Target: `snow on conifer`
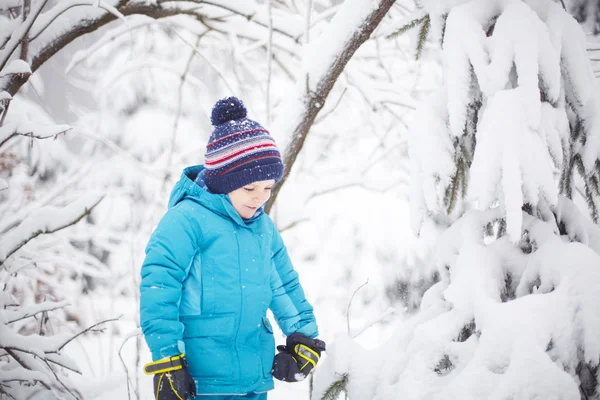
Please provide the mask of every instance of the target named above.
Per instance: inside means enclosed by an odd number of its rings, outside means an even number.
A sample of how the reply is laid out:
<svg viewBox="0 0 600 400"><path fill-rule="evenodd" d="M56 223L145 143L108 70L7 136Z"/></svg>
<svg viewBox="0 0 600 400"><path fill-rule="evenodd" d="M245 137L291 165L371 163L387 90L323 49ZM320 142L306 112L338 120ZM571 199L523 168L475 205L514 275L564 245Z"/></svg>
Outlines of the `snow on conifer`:
<svg viewBox="0 0 600 400"><path fill-rule="evenodd" d="M426 218L446 228L432 249L441 280L424 294L420 312L403 324L386 345L367 353L351 340L339 340L328 348L328 361L316 377L313 395L318 399L344 377L344 388L352 399L562 399L599 398L600 302L600 266L599 229L600 123L596 83L586 53L586 38L580 26L559 4L549 0L422 0L416 14L442 48L444 85L416 112L409 137L409 151L411 160L413 228L417 233ZM587 203L589 214L578 207Z"/></svg>

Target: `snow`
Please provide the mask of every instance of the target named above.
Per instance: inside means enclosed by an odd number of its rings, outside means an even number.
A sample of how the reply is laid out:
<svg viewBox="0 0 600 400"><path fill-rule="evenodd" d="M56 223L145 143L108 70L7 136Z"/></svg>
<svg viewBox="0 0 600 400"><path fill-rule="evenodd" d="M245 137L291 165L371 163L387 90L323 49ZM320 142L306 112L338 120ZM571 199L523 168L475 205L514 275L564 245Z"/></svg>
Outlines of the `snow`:
<svg viewBox="0 0 600 400"><path fill-rule="evenodd" d="M21 7L21 0L4 0L0 6L0 10L7 10L11 8Z"/></svg>
<svg viewBox="0 0 600 400"><path fill-rule="evenodd" d="M523 88L517 88L498 92L488 100L487 108L483 113L477 136L477 146L470 172L469 196L481 210L488 208L500 197L500 205L506 209L508 232L513 240L518 240L521 235L521 205L525 203L537 204L541 195L552 204L556 204L558 195L553 176L553 164L546 147L536 132L539 128L530 126L532 117L528 115L530 110L527 93Z"/></svg>
<svg viewBox="0 0 600 400"><path fill-rule="evenodd" d="M558 180L576 153L588 155L583 178L589 179L597 158L597 97L585 50L585 39L577 23L556 4L545 0L527 1L510 0L489 2L463 1L423 2L435 22L440 14L448 14L443 46L445 98L437 95L420 106L410 130L409 153L411 158L413 227L418 233L428 217L449 225L437 240L435 261L442 281L422 298L421 313L439 303L448 310L415 325L415 337L396 340L395 346L408 349L401 366L384 364L383 370L392 371L379 381L394 383L372 390L381 398L460 398L532 398L579 399L579 384L594 391L594 381L580 376L581 364L598 365L600 353L596 339L585 332L598 332L598 305L589 300L600 295L597 244L597 228L575 203L559 194ZM471 134L475 143L464 209L449 216L450 221L436 217L444 211L443 193L455 172L456 157L470 157L454 150L458 141ZM594 139L572 145L573 112L583 123L584 131ZM478 106L475 129L469 126L472 106Z"/></svg>
<svg viewBox="0 0 600 400"><path fill-rule="evenodd" d="M14 74L31 74L32 72L30 67L28 63L20 59L13 60L4 68L3 68L0 74L0 78L1 78L7 75Z"/></svg>
<svg viewBox="0 0 600 400"><path fill-rule="evenodd" d="M0 243L0 262L4 262L6 258L32 238L40 234L49 233L53 232L65 226L76 222L92 209L95 205L99 203L104 196L100 194L89 193L73 203L61 208L47 206L34 211L9 232L3 235L2 243Z"/></svg>
<svg viewBox="0 0 600 400"><path fill-rule="evenodd" d="M504 251L501 239L486 246L476 235L454 242L454 251L439 252L437 263L451 267L448 281L438 283L424 297L420 313L405 322L381 348L364 354L360 346L348 338L337 338L334 345L329 346L328 358L319 371L315 385L315 393L322 393L335 376L354 371L366 372L367 376L350 380L362 388L349 392L357 397L378 399L395 398L421 399L426 398L503 398L514 396L542 396L546 398L579 399L579 390L573 378L580 348L590 349L584 355L584 362L597 365L600 352L597 332L600 328L600 305L594 300L600 292L599 273L600 257L586 246L578 243L564 243L554 235L533 254L518 259L498 258L497 250ZM467 213L440 238L440 243L447 243L498 215L473 211ZM504 276L509 270L517 282L515 299L503 300L505 285ZM367 374L373 369L383 374L373 381ZM470 325L471 336L460 338L461 331ZM378 361L379 367L369 366ZM384 356L392 352L394 357Z"/></svg>
<svg viewBox="0 0 600 400"><path fill-rule="evenodd" d="M411 202L413 209L411 213L411 222L414 234L418 233L425 211L443 207L444 194L443 189L450 181L450 176L454 171L455 167L454 160L454 150L452 142L447 133L446 122L448 118L445 93L440 90L430 95L429 101L425 101L417 111L409 135L408 145L411 164ZM418 157L426 153L426 157Z"/></svg>
<svg viewBox="0 0 600 400"><path fill-rule="evenodd" d="M0 51L0 70L3 70L6 66L12 54L20 43L24 35L28 33L31 27L36 20L47 1L41 1L32 6L30 13L20 26L14 31L12 33L9 40L5 43Z"/></svg>
<svg viewBox="0 0 600 400"><path fill-rule="evenodd" d="M27 318L42 312L49 311L60 308L64 307L69 303L62 301L64 302L46 302L30 306L25 309L21 309L13 311L7 309L4 314L4 323L12 323L20 319Z"/></svg>
<svg viewBox="0 0 600 400"><path fill-rule="evenodd" d="M580 399L580 388L599 390L592 376L600 360L600 229L585 212L584 184L591 182L600 151L597 88L586 55L585 38L576 22L551 0L422 0L422 8L406 15L403 2L394 7L379 29L350 61L322 108L272 212L311 302L328 348L311 380L293 384L278 382L268 399L319 399L332 383L345 377L349 399ZM0 292L0 347L14 346L30 369L22 368L5 355L0 362L1 379L17 377L79 392L83 398L104 400L152 397L152 377L141 375L141 366L151 358L137 327L139 268L149 234L165 208L167 195L182 166L202 162L203 147L211 130L207 112L218 97L242 93L251 117L264 122L268 15L265 1L229 0L199 6L212 32L183 17L158 22L139 16L108 26L104 36L81 45L81 52L64 60L71 78L94 83L94 91L84 91L93 109L70 98L61 103L77 112L77 122L58 126L46 108L34 103L32 92L18 92L0 131L0 280L6 289ZM350 36L379 2L372 0L348 0L330 9L331 1L272 3L274 28L271 106L276 119L270 130L283 150L303 116L306 97L325 74ZM32 48L41 48L86 18L94 19L116 5L116 1L60 1L34 24ZM421 63L414 63L404 39L379 40L412 18L429 14L431 39ZM446 197L459 157L468 168L465 195L449 213ZM581 156L585 172L571 177L573 199L566 198L558 182L576 155ZM80 328L124 314L118 320L104 325L104 333L83 334L58 351ZM37 79L49 87L41 96L63 101L63 86L59 92L41 69ZM76 134L52 140L38 140L67 130L76 125ZM441 55L443 80L437 88L437 67L428 67ZM309 45L304 42L308 5L312 7ZM26 71L26 64L18 61L0 71ZM570 132L577 121L583 124L585 140ZM42 360L65 367L56 377ZM21 388L16 397L29 397L38 386ZM46 397L68 397L57 388ZM286 339L274 326L278 345ZM48 26L60 11L76 4ZM52 234L35 236L77 222ZM411 205L406 204L409 174Z"/></svg>
<svg viewBox="0 0 600 400"><path fill-rule="evenodd" d="M1 91L0 94L0 103L4 104L12 99L12 97L9 93L5 91Z"/></svg>

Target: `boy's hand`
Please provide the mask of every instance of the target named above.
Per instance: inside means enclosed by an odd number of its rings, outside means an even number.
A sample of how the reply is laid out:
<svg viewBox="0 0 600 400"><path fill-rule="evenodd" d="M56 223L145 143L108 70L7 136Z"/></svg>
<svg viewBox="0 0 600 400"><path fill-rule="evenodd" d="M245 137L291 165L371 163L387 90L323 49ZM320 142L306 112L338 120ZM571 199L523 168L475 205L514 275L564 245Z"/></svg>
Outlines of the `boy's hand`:
<svg viewBox="0 0 600 400"><path fill-rule="evenodd" d="M320 359L321 352L326 350L325 342L318 339L312 339L299 333L295 333L287 337L286 346L278 346L279 353L275 356L272 373L275 378L282 381L291 382L295 382L304 380L314 368Z"/></svg>
<svg viewBox="0 0 600 400"><path fill-rule="evenodd" d="M189 373L187 367L187 363L183 353L177 356L165 358L154 362L149 363L144 366L144 372L149 375L154 375L154 398L157 400L187 400L196 396L196 388L194 380Z"/></svg>

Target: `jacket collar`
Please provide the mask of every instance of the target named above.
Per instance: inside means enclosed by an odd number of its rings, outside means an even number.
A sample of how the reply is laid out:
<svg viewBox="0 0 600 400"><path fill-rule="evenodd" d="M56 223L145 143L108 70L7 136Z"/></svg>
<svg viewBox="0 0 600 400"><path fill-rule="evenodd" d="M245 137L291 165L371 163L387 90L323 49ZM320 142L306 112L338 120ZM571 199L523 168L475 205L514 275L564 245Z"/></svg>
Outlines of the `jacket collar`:
<svg viewBox="0 0 600 400"><path fill-rule="evenodd" d="M211 193L204 183L203 178L205 167L201 165L186 167L183 171L180 179L176 184L171 193L169 201L169 208L171 208L185 198L191 198L217 214L229 219L241 226L247 226L262 217L264 213L264 206L257 210L253 217L249 219L243 219L235 209L232 204L227 194L219 194Z"/></svg>

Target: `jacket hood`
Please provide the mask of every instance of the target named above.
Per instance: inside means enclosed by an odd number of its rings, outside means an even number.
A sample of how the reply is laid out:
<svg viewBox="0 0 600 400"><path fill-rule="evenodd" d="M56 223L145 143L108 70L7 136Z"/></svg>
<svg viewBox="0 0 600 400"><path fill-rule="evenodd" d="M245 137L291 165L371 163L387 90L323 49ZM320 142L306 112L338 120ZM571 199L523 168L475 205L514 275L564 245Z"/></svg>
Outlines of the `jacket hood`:
<svg viewBox="0 0 600 400"><path fill-rule="evenodd" d="M168 204L168 208L172 208L185 199L190 199L200 204L216 213L232 220L238 224L242 225L246 225L260 218L264 213L264 207L259 208L251 219L243 219L235 209L232 204L227 194L215 194L210 192L204 183L203 178L205 167L200 165L185 168L182 173L180 179L175 185L171 192Z"/></svg>

